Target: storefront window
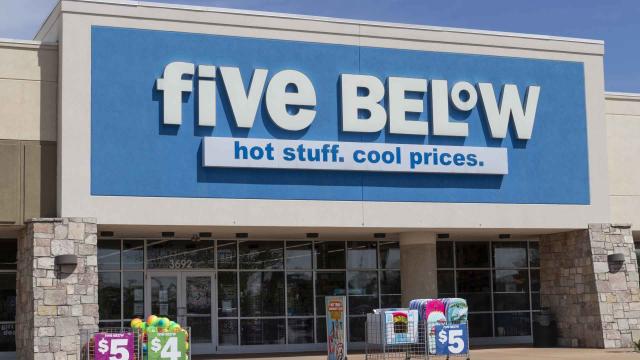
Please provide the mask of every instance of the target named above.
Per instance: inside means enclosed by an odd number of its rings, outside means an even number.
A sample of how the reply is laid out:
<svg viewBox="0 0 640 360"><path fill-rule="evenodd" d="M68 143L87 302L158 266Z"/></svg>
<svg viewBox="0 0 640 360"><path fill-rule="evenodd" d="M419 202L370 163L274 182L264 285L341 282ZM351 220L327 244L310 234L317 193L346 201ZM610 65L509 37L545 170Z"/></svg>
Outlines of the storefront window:
<svg viewBox="0 0 640 360"><path fill-rule="evenodd" d="M398 242L386 241L381 241L379 245L380 259L380 267L384 269L400 269L400 250Z"/></svg>
<svg viewBox="0 0 640 360"><path fill-rule="evenodd" d="M100 318L105 320L120 319L121 317L121 307L120 309L121 301L121 272L98 272L99 285L98 292Z"/></svg>
<svg viewBox="0 0 640 360"><path fill-rule="evenodd" d="M363 341L365 314L379 307L401 307L400 249L398 241L321 241L309 240L275 241L203 240L197 241L174 239L168 240L100 239L98 243L100 328L127 326L132 317L144 317L152 313L177 318L181 287L193 296L188 284L181 284L180 272L188 272L191 280L201 278L206 282L215 273L217 286L210 296L217 297L215 316L206 317L210 302L202 308L204 316L187 318L192 329L194 341L207 343L213 333L212 324L217 324L217 343L221 346L319 343L327 340L324 332L325 296L348 296L350 341Z"/></svg>
<svg viewBox="0 0 640 360"><path fill-rule="evenodd" d="M341 241L317 241L314 246L316 261L316 265L318 269L346 269L345 248L345 243Z"/></svg>
<svg viewBox="0 0 640 360"><path fill-rule="evenodd" d="M229 345L230 346L234 345L238 345L238 323L237 319L222 319L218 321L219 344L223 346Z"/></svg>
<svg viewBox="0 0 640 360"><path fill-rule="evenodd" d="M490 256L489 251L490 247L488 242L455 242L456 264L457 268L486 268L490 266Z"/></svg>
<svg viewBox="0 0 640 360"><path fill-rule="evenodd" d="M16 286L17 252L17 241L14 239L3 240L0 243L4 251L0 255L0 351L15 351L15 328L16 306Z"/></svg>
<svg viewBox="0 0 640 360"><path fill-rule="evenodd" d="M285 328L285 319L243 319L241 322L241 345L257 345L280 344L284 344L286 331Z"/></svg>
<svg viewBox="0 0 640 360"><path fill-rule="evenodd" d="M120 240L101 240L98 245L97 255L98 257L98 271L116 270L120 270L120 264L121 242Z"/></svg>
<svg viewBox="0 0 640 360"><path fill-rule="evenodd" d="M144 272L124 272L122 276L123 300L123 316L125 319L137 317L143 318L145 314L144 313Z"/></svg>
<svg viewBox="0 0 640 360"><path fill-rule="evenodd" d="M436 260L438 268L454 268L453 253L453 242L446 241L448 242L437 242L436 249Z"/></svg>
<svg viewBox="0 0 640 360"><path fill-rule="evenodd" d="M218 265L218 269L237 269L237 241L218 241L217 245Z"/></svg>
<svg viewBox="0 0 640 360"><path fill-rule="evenodd" d="M285 316L285 295L284 272L262 272L240 272L240 301L241 317Z"/></svg>
<svg viewBox="0 0 640 360"><path fill-rule="evenodd" d="M346 295L346 271L340 272L318 272L316 275L316 315L325 315L325 296L342 296Z"/></svg>
<svg viewBox="0 0 640 360"><path fill-rule="evenodd" d="M286 266L288 270L297 269L312 269L313 265L312 242L304 242L288 241L286 248Z"/></svg>
<svg viewBox="0 0 640 360"><path fill-rule="evenodd" d="M348 269L377 269L377 242L349 242L347 255L348 265Z"/></svg>
<svg viewBox="0 0 640 360"><path fill-rule="evenodd" d="M288 344L296 344L313 343L314 339L313 328L314 330L313 322L313 318L294 318L288 320Z"/></svg>
<svg viewBox="0 0 640 360"><path fill-rule="evenodd" d="M167 269L171 270L182 269L212 269L215 267L214 246L214 241L210 240L193 241L175 240L157 240L148 242L147 251L147 268L152 269Z"/></svg>
<svg viewBox="0 0 640 360"><path fill-rule="evenodd" d="M531 336L531 320L533 312L538 311L540 306L539 254L537 241L453 241L446 240L437 242L438 285L439 297L460 297L467 300L469 308L470 337Z"/></svg>
<svg viewBox="0 0 640 360"><path fill-rule="evenodd" d="M218 275L218 317L236 317L238 313L237 310L237 274L234 272L220 272Z"/></svg>
<svg viewBox="0 0 640 360"><path fill-rule="evenodd" d="M243 241L239 243L240 268L243 269L271 269L270 270L283 269L284 265L283 257L284 253L283 247L284 243L281 241Z"/></svg>
<svg viewBox="0 0 640 360"><path fill-rule="evenodd" d="M6 270L15 271L17 267L17 240L0 240L0 243L2 247L3 252L0 252L0 270Z"/></svg>
<svg viewBox="0 0 640 360"><path fill-rule="evenodd" d="M123 269L128 270L144 270L144 240L123 240L123 244L122 259Z"/></svg>
<svg viewBox="0 0 640 360"><path fill-rule="evenodd" d="M288 309L287 314L290 316L313 316L313 272L289 272L287 275L287 293Z"/></svg>

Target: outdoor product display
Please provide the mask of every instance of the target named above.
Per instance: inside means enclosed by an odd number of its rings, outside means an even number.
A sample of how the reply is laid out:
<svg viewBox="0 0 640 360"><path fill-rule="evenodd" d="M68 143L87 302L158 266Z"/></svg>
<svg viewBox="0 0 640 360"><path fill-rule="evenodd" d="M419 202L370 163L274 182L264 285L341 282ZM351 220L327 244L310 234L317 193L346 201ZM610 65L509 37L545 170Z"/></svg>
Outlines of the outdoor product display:
<svg viewBox="0 0 640 360"><path fill-rule="evenodd" d="M399 308L401 309L376 309L373 314L367 314L367 322L369 327L367 331L370 335L368 340L370 343L391 345L415 343L418 339L418 311L414 310Z"/></svg>
<svg viewBox="0 0 640 360"><path fill-rule="evenodd" d="M459 298L445 298L441 299L416 299L410 301L409 308L418 311L420 321L426 321L429 353L436 354L436 335L435 337L436 326L441 325L466 323L468 316L468 309L466 300Z"/></svg>
<svg viewBox="0 0 640 360"><path fill-rule="evenodd" d="M159 317L155 315L150 315L146 320L146 322L139 318L132 319L130 325L132 329L136 330L142 334L142 350L145 355L151 350L155 350L151 347L155 345L157 346L164 343L157 339L158 344L155 344L151 341L155 340L157 334L170 333L179 334L176 341L176 352L178 347L182 347L182 341L178 341L184 338L184 348L182 352L186 358L189 348L189 334L187 330L182 328L179 324L165 317ZM173 341L168 342L171 345Z"/></svg>

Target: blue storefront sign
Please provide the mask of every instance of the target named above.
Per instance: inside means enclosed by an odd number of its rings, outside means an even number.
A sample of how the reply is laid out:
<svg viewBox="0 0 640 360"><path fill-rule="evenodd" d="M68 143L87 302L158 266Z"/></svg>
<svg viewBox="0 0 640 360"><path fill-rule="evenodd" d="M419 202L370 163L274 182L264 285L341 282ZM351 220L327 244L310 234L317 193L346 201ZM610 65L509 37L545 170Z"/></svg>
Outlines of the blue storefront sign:
<svg viewBox="0 0 640 360"><path fill-rule="evenodd" d="M472 202L530 204L590 204L583 63L574 62L434 52L105 27L92 27L91 195L120 196L446 202Z"/></svg>

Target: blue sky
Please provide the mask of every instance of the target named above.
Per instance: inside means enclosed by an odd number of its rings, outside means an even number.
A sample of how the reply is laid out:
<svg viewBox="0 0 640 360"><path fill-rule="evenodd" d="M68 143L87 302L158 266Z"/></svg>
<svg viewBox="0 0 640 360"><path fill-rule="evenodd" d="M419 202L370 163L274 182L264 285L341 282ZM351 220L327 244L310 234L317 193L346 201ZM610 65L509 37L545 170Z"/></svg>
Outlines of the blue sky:
<svg viewBox="0 0 640 360"><path fill-rule="evenodd" d="M605 41L605 71L607 91L640 92L640 4L640 0L440 0L170 0L154 0L162 2L224 7L370 20L477 29L599 39ZM57 0L0 0L0 37L23 39L31 39Z"/></svg>

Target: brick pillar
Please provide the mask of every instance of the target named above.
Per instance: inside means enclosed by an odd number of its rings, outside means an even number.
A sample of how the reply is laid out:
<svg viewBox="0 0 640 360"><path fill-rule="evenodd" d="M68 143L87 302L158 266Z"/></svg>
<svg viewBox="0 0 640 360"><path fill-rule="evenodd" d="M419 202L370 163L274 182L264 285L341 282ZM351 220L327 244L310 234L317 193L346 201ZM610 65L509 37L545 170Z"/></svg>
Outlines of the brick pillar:
<svg viewBox="0 0 640 360"><path fill-rule="evenodd" d="M409 233L401 233L399 239L401 255L401 277L402 305L408 307L410 300L420 298L437 298L438 294L437 283L436 240L436 234L427 232L411 232Z"/></svg>
<svg viewBox="0 0 640 360"><path fill-rule="evenodd" d="M96 220L92 218L52 218L29 220L18 245L18 262L16 332L17 358L23 360L76 360L78 355L81 331L91 329L97 329L98 319L97 234ZM54 265L56 255L77 255L77 266Z"/></svg>
<svg viewBox="0 0 640 360"><path fill-rule="evenodd" d="M591 224L588 229L544 236L540 240L541 278L541 296L542 306L550 307L557 319L561 346L611 348L626 348L633 347L632 340L640 339L640 293L638 273L633 239L629 225ZM625 258L624 264L609 263L607 256L614 253L623 253Z"/></svg>

